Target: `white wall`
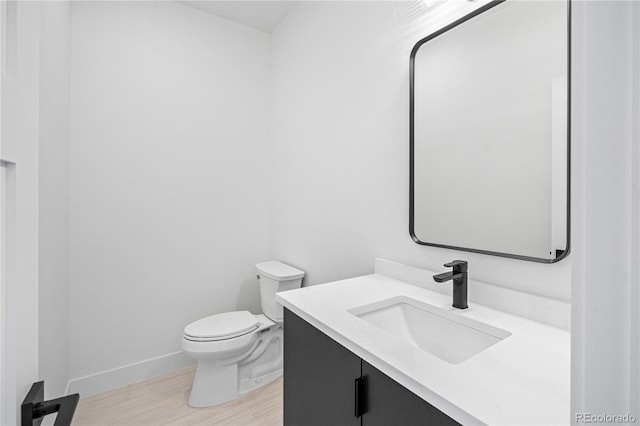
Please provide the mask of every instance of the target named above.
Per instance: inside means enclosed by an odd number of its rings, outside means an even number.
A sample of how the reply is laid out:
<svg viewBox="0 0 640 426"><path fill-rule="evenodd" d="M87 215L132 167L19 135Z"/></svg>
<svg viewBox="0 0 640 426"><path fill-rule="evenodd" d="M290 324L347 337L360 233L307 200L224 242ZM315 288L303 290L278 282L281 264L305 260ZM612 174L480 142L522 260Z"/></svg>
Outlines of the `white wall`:
<svg viewBox="0 0 640 426"><path fill-rule="evenodd" d="M70 177L70 376L76 378L178 351L184 325L195 319L229 310L242 309L261 312L254 264L269 258L268 245L268 127L269 35L173 2L73 2L72 7L71 116Z"/></svg>
<svg viewBox="0 0 640 426"><path fill-rule="evenodd" d="M409 136L409 55L414 43L443 24L478 6L477 2L452 2L435 10L422 20L400 26L394 20L394 11L407 3L389 2L300 2L273 33L272 130L272 157L275 164L272 187L271 236L272 255L306 271L305 285L314 284L373 272L373 257L382 257L426 268L446 271L441 264L457 258L468 260L474 278L533 293L565 300L570 300L570 258L553 265L540 264L416 245L408 233Z"/></svg>
<svg viewBox="0 0 640 426"><path fill-rule="evenodd" d="M631 75L635 77L632 82L632 109L631 113L632 137L632 153L631 160L632 164L631 205L631 259L640 259L640 4L634 3L632 10L632 27L631 31L632 37L632 70ZM640 263L631 261L630 270L631 289L629 301L630 305L629 327L630 333L630 405L629 410L640 418L640 336L640 310L633 308L640 305Z"/></svg>
<svg viewBox="0 0 640 426"><path fill-rule="evenodd" d="M69 261L68 254L69 165L70 51L70 2L66 1L41 2L40 17L40 117L39 181L40 193L39 204L40 210L39 229L39 355L40 379L45 381L45 394L51 398L61 396L64 392L69 379L68 298Z"/></svg>
<svg viewBox="0 0 640 426"><path fill-rule="evenodd" d="M573 211L572 338L572 423L578 424L576 413L619 415L631 414L640 420L639 381L639 336L638 307L640 291L638 257L640 242L640 160L640 117L639 113L640 89L640 6L636 2L616 1L596 1L574 3L574 58L573 141Z"/></svg>
<svg viewBox="0 0 640 426"><path fill-rule="evenodd" d="M3 260L9 259L12 265L2 264L3 268L12 270L10 276L5 275L2 304L3 312L3 373L7 374L2 378L3 396L0 422L10 425L16 423L18 402L22 400L32 383L38 379L38 234L39 228L38 211L39 113L38 108L39 88L39 5L35 2L12 2L7 4L6 61L2 76L2 146L1 159L15 163L10 183L15 194L15 216L12 220L13 237L5 242Z"/></svg>

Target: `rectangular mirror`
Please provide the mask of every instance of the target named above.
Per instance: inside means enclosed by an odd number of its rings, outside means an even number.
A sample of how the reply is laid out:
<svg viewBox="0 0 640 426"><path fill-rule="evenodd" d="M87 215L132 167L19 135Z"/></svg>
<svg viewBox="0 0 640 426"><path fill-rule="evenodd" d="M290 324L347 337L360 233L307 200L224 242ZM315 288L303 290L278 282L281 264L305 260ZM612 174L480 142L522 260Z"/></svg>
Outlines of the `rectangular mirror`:
<svg viewBox="0 0 640 426"><path fill-rule="evenodd" d="M489 2L477 10L418 42L412 50L410 61L410 234L416 243L553 264L569 253L569 68L570 3L563 1L506 1Z"/></svg>

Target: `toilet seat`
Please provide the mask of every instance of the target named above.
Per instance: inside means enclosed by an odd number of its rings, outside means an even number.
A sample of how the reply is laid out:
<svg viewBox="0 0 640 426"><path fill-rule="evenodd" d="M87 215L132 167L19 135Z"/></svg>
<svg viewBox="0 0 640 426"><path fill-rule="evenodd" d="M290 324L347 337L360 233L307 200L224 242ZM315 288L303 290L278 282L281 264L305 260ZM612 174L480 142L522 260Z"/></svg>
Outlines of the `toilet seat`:
<svg viewBox="0 0 640 426"><path fill-rule="evenodd" d="M248 311L234 311L214 315L203 318L187 325L184 330L184 338L191 341L198 342L209 342L233 339L250 333L259 328L259 322L257 317Z"/></svg>
<svg viewBox="0 0 640 426"><path fill-rule="evenodd" d="M194 327L189 327L202 320L189 324L185 329L194 334L204 330L203 334L211 336L216 333L226 335L226 338L215 337L189 336L185 333L182 339L181 348L192 356L198 359L204 358L209 359L213 358L222 359L236 356L248 351L258 342L260 334L276 324L263 314L254 315L249 313L252 318L244 314L248 311L237 311L210 316L203 319L215 318L207 322L201 323ZM219 327L199 329L206 323L216 323ZM255 328L248 326L255 321ZM242 335L239 330L246 330ZM238 319L236 323L232 318ZM216 319L222 321L214 321Z"/></svg>

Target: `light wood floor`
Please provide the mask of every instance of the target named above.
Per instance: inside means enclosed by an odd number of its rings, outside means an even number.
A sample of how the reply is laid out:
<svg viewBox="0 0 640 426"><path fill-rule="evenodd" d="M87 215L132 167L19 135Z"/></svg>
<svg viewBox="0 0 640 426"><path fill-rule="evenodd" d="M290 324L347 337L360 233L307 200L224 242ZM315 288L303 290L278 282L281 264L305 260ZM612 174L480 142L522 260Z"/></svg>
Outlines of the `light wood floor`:
<svg viewBox="0 0 640 426"><path fill-rule="evenodd" d="M282 426L283 395L281 378L236 400L212 408L193 408L188 406L187 400L195 371L195 366L139 383L86 398L80 400L73 422L73 426L120 425L124 426L185 425Z"/></svg>

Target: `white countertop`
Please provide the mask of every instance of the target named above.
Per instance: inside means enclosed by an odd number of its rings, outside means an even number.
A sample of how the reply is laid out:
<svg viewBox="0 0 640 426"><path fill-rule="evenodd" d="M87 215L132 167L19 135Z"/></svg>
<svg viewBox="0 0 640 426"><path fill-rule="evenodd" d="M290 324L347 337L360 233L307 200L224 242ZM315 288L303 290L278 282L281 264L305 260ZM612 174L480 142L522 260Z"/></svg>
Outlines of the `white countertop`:
<svg viewBox="0 0 640 426"><path fill-rule="evenodd" d="M278 293L276 299L287 308L396 381L462 424L521 425L547 425L568 424L570 420L570 336L567 331L473 303L469 299L469 309L459 310L451 307L451 297L414 285L378 274L360 277ZM512 335L460 364L451 364L394 336L348 312L347 310L396 296L406 296L509 331Z"/></svg>

